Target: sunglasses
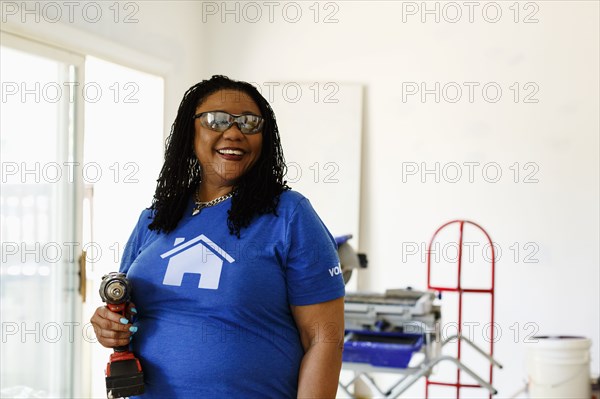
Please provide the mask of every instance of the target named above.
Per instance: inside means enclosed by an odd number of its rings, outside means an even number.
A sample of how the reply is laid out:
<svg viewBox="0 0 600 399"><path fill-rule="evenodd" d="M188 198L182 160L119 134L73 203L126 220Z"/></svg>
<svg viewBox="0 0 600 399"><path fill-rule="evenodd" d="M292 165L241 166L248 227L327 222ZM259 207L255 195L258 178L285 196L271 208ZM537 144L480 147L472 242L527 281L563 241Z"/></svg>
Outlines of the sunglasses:
<svg viewBox="0 0 600 399"><path fill-rule="evenodd" d="M193 119L199 119L202 126L209 129L220 132L224 132L230 128L235 123L243 134L249 135L258 133L262 131L264 120L261 116L250 114L234 115L221 111L209 111L194 115Z"/></svg>

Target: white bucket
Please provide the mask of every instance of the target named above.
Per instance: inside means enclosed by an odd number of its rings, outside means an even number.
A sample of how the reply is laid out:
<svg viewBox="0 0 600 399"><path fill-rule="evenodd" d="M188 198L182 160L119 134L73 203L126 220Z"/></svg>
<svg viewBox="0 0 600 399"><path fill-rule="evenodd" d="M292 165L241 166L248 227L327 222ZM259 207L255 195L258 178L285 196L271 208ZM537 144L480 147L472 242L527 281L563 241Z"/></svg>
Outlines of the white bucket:
<svg viewBox="0 0 600 399"><path fill-rule="evenodd" d="M562 336L539 336L533 338L534 342L527 344L527 355L528 389L530 398L558 398L573 399L578 398L591 399L590 372L590 359L589 350L592 342L585 337Z"/></svg>

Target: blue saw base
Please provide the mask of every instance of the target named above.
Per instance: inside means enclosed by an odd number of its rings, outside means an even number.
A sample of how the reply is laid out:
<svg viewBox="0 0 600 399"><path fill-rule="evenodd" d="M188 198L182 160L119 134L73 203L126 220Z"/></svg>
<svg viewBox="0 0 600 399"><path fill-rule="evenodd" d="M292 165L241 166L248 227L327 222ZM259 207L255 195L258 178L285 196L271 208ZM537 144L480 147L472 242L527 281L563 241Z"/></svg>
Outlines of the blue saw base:
<svg viewBox="0 0 600 399"><path fill-rule="evenodd" d="M374 366L400 368L407 368L414 352L419 351L423 344L423 336L418 334L409 334L393 332L379 332L359 330L347 330L345 335L352 333L351 338L344 343L343 362L363 363L367 363Z"/></svg>

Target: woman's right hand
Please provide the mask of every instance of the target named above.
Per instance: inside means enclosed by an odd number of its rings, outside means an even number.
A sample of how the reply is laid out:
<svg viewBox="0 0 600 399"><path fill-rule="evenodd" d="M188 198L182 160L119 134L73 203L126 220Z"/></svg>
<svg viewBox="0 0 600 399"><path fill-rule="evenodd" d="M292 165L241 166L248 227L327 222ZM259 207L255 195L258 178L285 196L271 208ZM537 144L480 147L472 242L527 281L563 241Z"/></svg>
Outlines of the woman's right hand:
<svg viewBox="0 0 600 399"><path fill-rule="evenodd" d="M117 313L110 310L105 306L98 307L91 318L90 321L93 326L95 334L98 340L104 347L111 348L129 345L131 335L137 331L137 327L133 326L131 319L136 312L134 304L129 304L127 315L128 319Z"/></svg>

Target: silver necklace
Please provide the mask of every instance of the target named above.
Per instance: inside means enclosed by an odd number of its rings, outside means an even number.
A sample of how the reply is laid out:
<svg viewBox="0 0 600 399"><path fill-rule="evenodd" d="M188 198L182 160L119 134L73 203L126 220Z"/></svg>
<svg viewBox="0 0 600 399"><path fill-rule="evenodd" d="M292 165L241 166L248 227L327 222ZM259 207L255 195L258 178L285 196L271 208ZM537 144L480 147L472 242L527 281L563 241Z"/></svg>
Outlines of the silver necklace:
<svg viewBox="0 0 600 399"><path fill-rule="evenodd" d="M192 212L192 216L199 214L202 209L209 207L211 207L228 199L232 197L234 193L233 191L229 193L214 199L210 201L205 202L199 201L197 199L197 195L199 194L196 194L195 205Z"/></svg>

